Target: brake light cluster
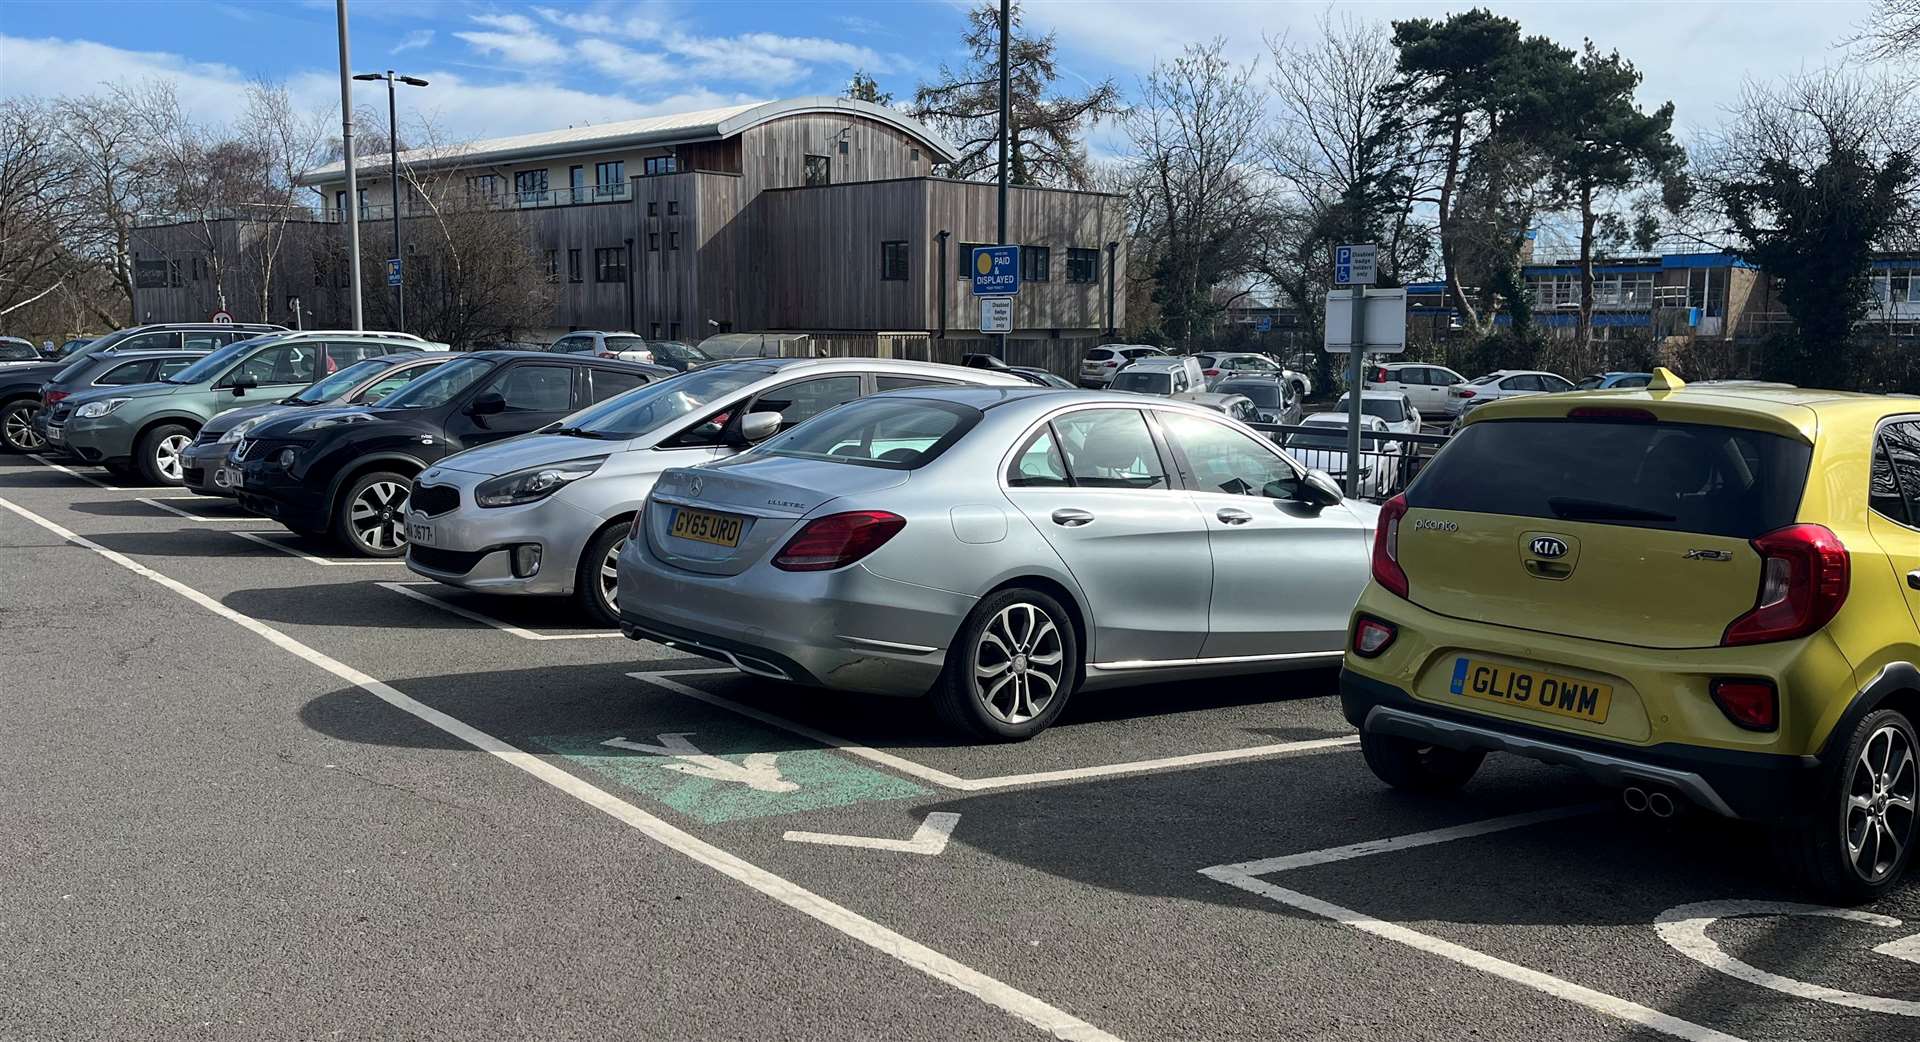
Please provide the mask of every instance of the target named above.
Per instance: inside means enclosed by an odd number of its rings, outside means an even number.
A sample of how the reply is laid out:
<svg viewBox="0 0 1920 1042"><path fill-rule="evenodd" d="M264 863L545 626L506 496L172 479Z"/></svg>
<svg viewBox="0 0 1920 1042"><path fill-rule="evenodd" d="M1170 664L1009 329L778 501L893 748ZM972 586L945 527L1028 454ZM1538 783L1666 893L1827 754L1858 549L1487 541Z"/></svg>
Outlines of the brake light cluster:
<svg viewBox="0 0 1920 1042"><path fill-rule="evenodd" d="M64 391L49 390L43 393L43 406L50 406L62 400L72 392Z"/></svg>
<svg viewBox="0 0 1920 1042"><path fill-rule="evenodd" d="M854 563L876 551L904 528L906 520L898 515L884 511L851 511L820 517L809 522L790 538L773 560L773 565L782 570L795 572L832 570Z"/></svg>
<svg viewBox="0 0 1920 1042"><path fill-rule="evenodd" d="M1850 591L1850 555L1833 531L1816 524L1800 524L1770 532L1751 541L1762 560L1761 584L1753 608L1727 626L1721 645L1739 646L1795 639L1818 631L1837 615Z"/></svg>
<svg viewBox="0 0 1920 1042"><path fill-rule="evenodd" d="M1476 397L1477 392L1470 388L1458 388L1450 391L1452 395L1465 399Z"/></svg>
<svg viewBox="0 0 1920 1042"><path fill-rule="evenodd" d="M1372 562L1372 577L1381 587L1403 598L1410 597L1410 584L1406 573L1398 560L1398 536L1401 523L1408 510L1404 494L1395 497L1383 505L1378 516Z"/></svg>

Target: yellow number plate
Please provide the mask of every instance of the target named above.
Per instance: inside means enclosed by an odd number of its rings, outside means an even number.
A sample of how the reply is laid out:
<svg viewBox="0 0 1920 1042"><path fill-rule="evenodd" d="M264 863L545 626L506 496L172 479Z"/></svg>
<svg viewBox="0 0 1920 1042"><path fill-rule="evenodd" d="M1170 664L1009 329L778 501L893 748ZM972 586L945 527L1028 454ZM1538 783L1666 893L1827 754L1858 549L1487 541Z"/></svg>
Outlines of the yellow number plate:
<svg viewBox="0 0 1920 1042"><path fill-rule="evenodd" d="M1609 712L1612 686L1547 673L1512 668L1462 657L1456 660L1449 688L1451 693L1598 723L1605 721Z"/></svg>
<svg viewBox="0 0 1920 1042"><path fill-rule="evenodd" d="M669 533L676 537L728 547L736 547L740 538L743 519L739 517L683 508L677 508Z"/></svg>

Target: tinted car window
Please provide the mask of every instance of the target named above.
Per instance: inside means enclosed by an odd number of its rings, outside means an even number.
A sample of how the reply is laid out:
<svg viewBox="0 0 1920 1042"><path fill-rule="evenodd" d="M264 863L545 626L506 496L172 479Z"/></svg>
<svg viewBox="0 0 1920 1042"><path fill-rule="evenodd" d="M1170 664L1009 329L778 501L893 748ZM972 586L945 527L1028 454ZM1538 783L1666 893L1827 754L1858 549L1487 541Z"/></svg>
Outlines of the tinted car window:
<svg viewBox="0 0 1920 1042"><path fill-rule="evenodd" d="M1620 388L1642 388L1648 386L1650 382L1650 378L1646 376L1629 376L1617 381L1614 386Z"/></svg>
<svg viewBox="0 0 1920 1042"><path fill-rule="evenodd" d="M115 350L126 351L148 349L166 349L180 346L180 334L173 331L161 331L137 334L110 344Z"/></svg>
<svg viewBox="0 0 1920 1042"><path fill-rule="evenodd" d="M645 374L606 369L592 369L590 373L590 393L592 402L597 403L641 386L648 382Z"/></svg>
<svg viewBox="0 0 1920 1042"><path fill-rule="evenodd" d="M156 369L154 360L148 359L123 363L110 368L93 382L97 385L117 386L153 382Z"/></svg>
<svg viewBox="0 0 1920 1042"><path fill-rule="evenodd" d="M1909 421L1885 426L1876 440L1870 486L1870 502L1874 510L1901 523L1920 527L1920 422Z"/></svg>
<svg viewBox="0 0 1920 1042"><path fill-rule="evenodd" d="M1398 400L1362 398L1362 415L1377 417L1389 423L1396 423L1407 419L1404 403ZM1343 396L1336 408L1340 410L1349 409L1351 399Z"/></svg>
<svg viewBox="0 0 1920 1042"><path fill-rule="evenodd" d="M953 381L914 376L899 376L881 375L875 377L876 392L881 392L926 386L941 386L952 385Z"/></svg>
<svg viewBox="0 0 1920 1042"><path fill-rule="evenodd" d="M1104 409L1069 413L1053 420L1053 428L1071 480L1080 487L1138 489L1166 489L1171 487L1141 412L1129 409Z"/></svg>
<svg viewBox="0 0 1920 1042"><path fill-rule="evenodd" d="M1114 352L1106 348L1090 348L1084 356L1085 360L1103 361L1111 357Z"/></svg>
<svg viewBox="0 0 1920 1042"><path fill-rule="evenodd" d="M223 331L190 330L181 332L184 345L187 349L213 350L241 339Z"/></svg>
<svg viewBox="0 0 1920 1042"><path fill-rule="evenodd" d="M502 394L508 411L563 412L569 409L571 402L571 387L574 369L559 365L517 365L509 368L497 377L486 390Z"/></svg>
<svg viewBox="0 0 1920 1042"><path fill-rule="evenodd" d="M1170 393L1172 385L1172 373L1164 371L1122 371L1113 378L1111 386L1112 390L1164 395Z"/></svg>
<svg viewBox="0 0 1920 1042"><path fill-rule="evenodd" d="M290 396L295 401L315 404L332 400L344 394L353 387L388 367L390 363L372 360L352 364Z"/></svg>
<svg viewBox="0 0 1920 1042"><path fill-rule="evenodd" d="M765 370L746 367L722 366L652 383L633 393L600 403L571 418L569 426L598 437L623 440L644 434L689 414L768 375ZM728 411L709 416L706 422L674 438L672 445L712 444L720 437L732 415Z"/></svg>
<svg viewBox="0 0 1920 1042"><path fill-rule="evenodd" d="M1010 487L1070 487L1072 483L1050 427L1043 427L1028 442L1009 467L1007 482Z"/></svg>
<svg viewBox="0 0 1920 1042"><path fill-rule="evenodd" d="M861 392L861 377L848 375L818 378L799 382L765 392L754 402L749 411L775 411L783 414L780 429L784 431L814 416L859 397Z"/></svg>
<svg viewBox="0 0 1920 1042"><path fill-rule="evenodd" d="M1244 395L1260 408L1273 409L1281 408L1283 399L1281 386L1277 381L1267 380L1230 380L1221 383L1216 389L1218 393Z"/></svg>
<svg viewBox="0 0 1920 1042"><path fill-rule="evenodd" d="M1412 507L1593 522L1748 538L1792 523L1805 482L1812 449L1799 441L1760 432L1694 424L1560 420L1509 420L1470 424L1429 462L1406 495Z"/></svg>
<svg viewBox="0 0 1920 1042"><path fill-rule="evenodd" d="M171 358L158 361L155 379L170 380L191 365L196 360L192 358Z"/></svg>
<svg viewBox="0 0 1920 1042"><path fill-rule="evenodd" d="M278 345L261 350L245 360L222 380L222 384L230 386L240 377L251 376L260 386L299 384L309 383L315 379L321 344L309 342Z"/></svg>
<svg viewBox="0 0 1920 1042"><path fill-rule="evenodd" d="M1161 423L1182 454L1197 491L1288 499L1296 495L1298 478L1291 466L1263 443L1227 426L1199 417L1173 413L1160 413Z"/></svg>
<svg viewBox="0 0 1920 1042"><path fill-rule="evenodd" d="M431 364L397 368L395 372L380 379L355 396L353 404L362 404L378 402L437 368L441 363L436 362Z"/></svg>
<svg viewBox="0 0 1920 1042"><path fill-rule="evenodd" d="M382 408L433 408L448 403L486 376L494 367L494 362L476 358L465 358L447 362L394 394L391 399L381 403Z"/></svg>
<svg viewBox="0 0 1920 1042"><path fill-rule="evenodd" d="M890 399L870 398L847 406L820 420L794 429L764 443L758 451L771 455L797 457L892 469L917 469L939 456L978 422L982 414L977 410L949 403L910 398Z"/></svg>
<svg viewBox="0 0 1920 1042"><path fill-rule="evenodd" d="M648 342L638 336L609 336L604 338L604 350L611 352L650 350ZM591 340L587 344L591 348Z"/></svg>
<svg viewBox="0 0 1920 1042"><path fill-rule="evenodd" d="M40 357L38 350L30 344L5 341L0 343L0 361L37 361Z"/></svg>

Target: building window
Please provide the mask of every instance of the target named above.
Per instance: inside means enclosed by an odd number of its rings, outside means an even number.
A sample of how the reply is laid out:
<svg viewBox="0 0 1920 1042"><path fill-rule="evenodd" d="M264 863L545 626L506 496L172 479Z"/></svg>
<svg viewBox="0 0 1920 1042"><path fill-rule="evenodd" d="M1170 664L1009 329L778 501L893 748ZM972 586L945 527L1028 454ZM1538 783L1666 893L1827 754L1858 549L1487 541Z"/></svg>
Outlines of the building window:
<svg viewBox="0 0 1920 1042"><path fill-rule="evenodd" d="M963 281L971 280L973 274L972 265L973 254L975 250L985 248L991 244L983 243L969 243L963 242L958 244L958 254L956 262L957 278Z"/></svg>
<svg viewBox="0 0 1920 1042"><path fill-rule="evenodd" d="M596 163L596 196L603 199L620 197L624 195L626 184L624 170L624 161L610 161Z"/></svg>
<svg viewBox="0 0 1920 1042"><path fill-rule="evenodd" d="M804 159L804 184L808 187L818 187L831 185L831 157L807 154Z"/></svg>
<svg viewBox="0 0 1920 1042"><path fill-rule="evenodd" d="M559 282L558 257L558 250L550 249L544 252L543 269L547 281L551 283Z"/></svg>
<svg viewBox="0 0 1920 1042"><path fill-rule="evenodd" d="M660 247L659 240L659 233L648 233L648 248L650 252L658 252Z"/></svg>
<svg viewBox="0 0 1920 1042"><path fill-rule="evenodd" d="M651 325L651 337L654 339L662 339L662 329L661 324L654 321Z"/></svg>
<svg viewBox="0 0 1920 1042"><path fill-rule="evenodd" d="M358 195L357 204L362 218L368 217L370 213L370 209L368 193L368 189L363 188L358 190Z"/></svg>
<svg viewBox="0 0 1920 1042"><path fill-rule="evenodd" d="M909 277L908 243L904 241L882 241L881 246L881 263L880 278L884 281L906 281Z"/></svg>
<svg viewBox="0 0 1920 1042"><path fill-rule="evenodd" d="M644 160L643 173L647 176L652 176L677 172L677 156L650 157Z"/></svg>
<svg viewBox="0 0 1920 1042"><path fill-rule="evenodd" d="M1091 283L1099 281L1099 250L1090 248L1068 248L1067 281L1071 283Z"/></svg>
<svg viewBox="0 0 1920 1042"><path fill-rule="evenodd" d="M572 165L569 169L569 185L571 192L571 202L576 203L584 202L586 198L586 182L584 166L580 165Z"/></svg>
<svg viewBox="0 0 1920 1042"><path fill-rule="evenodd" d="M195 282L205 281L207 273L207 258L195 256L191 261L191 280Z"/></svg>
<svg viewBox="0 0 1920 1042"><path fill-rule="evenodd" d="M526 205L542 203L546 201L549 186L547 169L539 169L517 172L514 176L516 194L521 204Z"/></svg>
<svg viewBox="0 0 1920 1042"><path fill-rule="evenodd" d="M676 250L680 249L680 233L676 231L669 232L668 243L669 250Z"/></svg>
<svg viewBox="0 0 1920 1042"><path fill-rule="evenodd" d="M677 200L669 200L667 203L667 213L669 216L678 215L679 211L679 206Z"/></svg>
<svg viewBox="0 0 1920 1042"><path fill-rule="evenodd" d="M844 138L837 143L837 150L840 155L849 155L849 143Z"/></svg>
<svg viewBox="0 0 1920 1042"><path fill-rule="evenodd" d="M344 221L346 217L346 191L339 190L334 193L334 211L333 218L338 221Z"/></svg>
<svg viewBox="0 0 1920 1042"><path fill-rule="evenodd" d="M582 270L582 251L578 249L568 249L568 281L572 283L579 283L583 281Z"/></svg>
<svg viewBox="0 0 1920 1042"><path fill-rule="evenodd" d="M624 247L612 247L595 249L596 283L621 283L626 281L627 273Z"/></svg>
<svg viewBox="0 0 1920 1042"><path fill-rule="evenodd" d="M680 338L680 323L671 321L668 325L668 339L676 341Z"/></svg>
<svg viewBox="0 0 1920 1042"><path fill-rule="evenodd" d="M497 175L489 174L471 176L467 178L467 190L469 199L488 200L494 199L500 194L501 186L501 178Z"/></svg>
<svg viewBox="0 0 1920 1042"><path fill-rule="evenodd" d="M1041 246L1022 246L1020 254L1021 260L1021 278L1023 282L1036 282L1042 283L1050 281L1050 248Z"/></svg>
<svg viewBox="0 0 1920 1042"><path fill-rule="evenodd" d="M910 161L915 162L919 162L921 158L920 150L917 148L912 148L910 151Z"/></svg>
<svg viewBox="0 0 1920 1042"><path fill-rule="evenodd" d="M658 217L658 203L651 201L647 203L647 217Z"/></svg>

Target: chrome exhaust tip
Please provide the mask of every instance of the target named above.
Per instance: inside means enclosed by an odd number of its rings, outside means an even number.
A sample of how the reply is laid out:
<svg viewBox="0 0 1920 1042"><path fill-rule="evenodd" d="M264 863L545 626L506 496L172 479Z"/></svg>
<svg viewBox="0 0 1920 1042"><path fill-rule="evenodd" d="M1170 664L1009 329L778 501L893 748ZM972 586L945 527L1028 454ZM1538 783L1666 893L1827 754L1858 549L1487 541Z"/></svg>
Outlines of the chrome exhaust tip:
<svg viewBox="0 0 1920 1042"><path fill-rule="evenodd" d="M1679 804L1671 795L1664 791L1654 790L1647 794L1647 808L1656 818L1669 819L1675 816L1679 810Z"/></svg>
<svg viewBox="0 0 1920 1042"><path fill-rule="evenodd" d="M1637 786L1628 786L1622 792L1622 802L1627 810L1636 814L1648 811L1650 806L1650 798L1648 792Z"/></svg>

